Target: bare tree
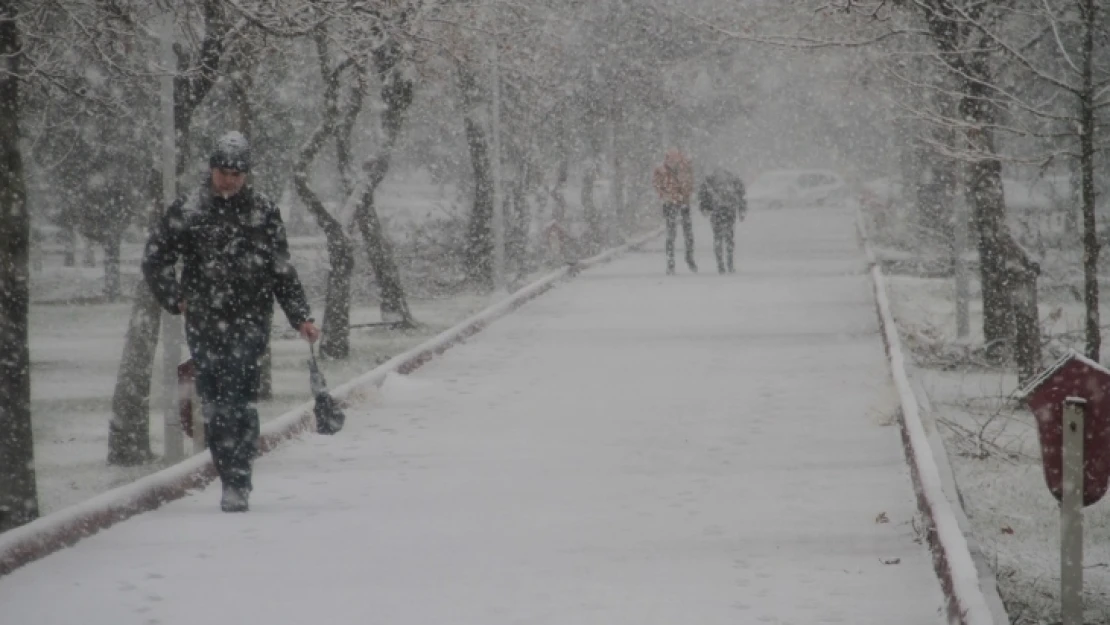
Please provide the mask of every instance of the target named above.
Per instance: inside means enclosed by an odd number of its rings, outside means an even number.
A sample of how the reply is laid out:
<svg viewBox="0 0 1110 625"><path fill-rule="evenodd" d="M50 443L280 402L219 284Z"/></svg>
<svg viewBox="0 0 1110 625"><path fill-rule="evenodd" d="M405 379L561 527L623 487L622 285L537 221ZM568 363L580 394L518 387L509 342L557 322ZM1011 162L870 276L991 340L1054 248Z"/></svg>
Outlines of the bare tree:
<svg viewBox="0 0 1110 625"><path fill-rule="evenodd" d="M996 231L1004 213L991 208L991 203L1001 204L1001 187L995 183L1005 158L1017 163L1038 163L1045 168L1061 157L1072 162L1079 173L1079 210L1082 226L1083 297L1085 302L1085 352L1097 361L1101 347L1098 272L1100 251L1096 207L1099 112L1110 105L1106 92L1110 74L1097 71L1099 32L1105 32L1106 19L1097 2L1082 0L1015 0L989 5L951 1L915 4L932 7L925 14L946 66L961 87L962 96L955 115L940 111L936 119L948 127L959 128L966 137L967 147L955 146L951 153L969 161L970 181L969 195L980 230L980 254L984 254L984 227ZM1011 137L1013 146L1006 155L996 145L996 134ZM983 158L988 153L996 154L997 158ZM995 217L983 220L984 213Z"/></svg>
<svg viewBox="0 0 1110 625"><path fill-rule="evenodd" d="M466 140L473 169L474 189L474 198L468 224L465 273L474 285L488 289L494 286L494 268L493 264L494 248L493 220L494 214L493 164L485 120L484 109L488 104L478 76L470 66L468 61L461 60L456 63Z"/></svg>
<svg viewBox="0 0 1110 625"><path fill-rule="evenodd" d="M158 340L161 308L144 281L140 280L137 286L112 403L113 417L109 425L109 464L132 465L147 462L153 457L149 440L149 405L154 356ZM221 0L204 0L202 6L204 36L194 62L179 48L179 69L174 81L174 119L179 148L176 168L179 176L184 172L188 151L181 139L187 136L195 110L207 95L218 77L217 73L226 38L231 31L225 19ZM156 204L152 219L165 208Z"/></svg>
<svg viewBox="0 0 1110 625"><path fill-rule="evenodd" d="M383 229L374 204L375 193L388 172L392 155L404 126L407 112L413 101L414 83L403 68L404 56L400 40L387 35L383 43L372 50L372 64L381 84L381 98L384 105L381 118L384 140L377 153L364 164L365 180L355 207L355 218L364 241L369 261L381 291L381 310L383 317L391 318L404 327L414 327L416 322L409 308L390 242ZM393 16L397 28L403 28L410 15L407 10Z"/></svg>
<svg viewBox="0 0 1110 625"><path fill-rule="evenodd" d="M16 0L0 0L0 52L7 60L5 70L0 75L0 478L0 533L36 519L39 513L35 471L30 399L30 360L28 344L29 268L30 223L28 214L20 140L20 88L23 45L18 18L21 3Z"/></svg>
<svg viewBox="0 0 1110 625"><path fill-rule="evenodd" d="M805 48L877 46L890 41L899 42L901 53L887 67L900 83L898 87L917 96L923 91L936 95L933 110L925 110L920 102L904 103L931 132L920 138L940 153L942 185L953 188L954 158L964 163L963 189L975 229L983 304L983 330L988 353L999 359L1014 337L1012 290L1007 269L1009 235L1002 181L1003 157L997 138L1004 108L994 95L999 82L996 75L1000 51L980 25L998 22L1010 1L985 3L974 0L836 0L812 3L827 35L829 28L859 28L848 37L842 36L820 39L808 35L762 38L776 45L794 45ZM911 71L898 63L912 52L933 63Z"/></svg>
<svg viewBox="0 0 1110 625"><path fill-rule="evenodd" d="M1105 10L1095 0L1056 0L1052 2L1028 2L1027 6L1015 7L1014 16L1032 16L1022 20L1017 33L1013 35L985 23L975 22L989 42L1011 61L1019 78L1050 93L1048 98L1041 99L1000 87L995 88L993 97L1011 105L1017 115L1041 119L1048 127L1038 134L1066 144L1060 151L1041 158L1046 164L1059 154L1072 160L1080 171L1079 190L1083 251L1083 293L1085 305L1085 351L1088 357L1098 361L1101 346L1098 271L1100 243L1096 218L1096 190L1099 113L1109 107L1110 72L1096 70L1100 44L1109 49L1100 33L1105 33L1108 24Z"/></svg>
<svg viewBox="0 0 1110 625"><path fill-rule="evenodd" d="M891 4L901 9L910 21L910 27L890 28L888 32L916 38L923 34L932 48L923 50L923 58L935 61L935 67L924 68L924 79L902 68L893 70L906 85L924 86L941 95L935 99L936 110L920 116L937 133L924 139L940 151L939 185L952 189L953 163L945 160L955 154L965 163L963 187L976 235L983 305L983 330L988 352L999 358L1014 337L1012 296L1007 269L1008 230L1002 180L1003 159L997 141L1000 105L993 95L997 50L975 24L997 19L1000 3L983 3L970 0L901 0ZM858 16L873 19L886 9L886 3L872 2L865 11L855 6ZM946 231L947 216L937 218L940 233ZM841 11L850 12L853 6L849 3L837 5ZM940 203L952 199L948 197L931 200ZM958 139L949 132L958 129Z"/></svg>
<svg viewBox="0 0 1110 625"><path fill-rule="evenodd" d="M68 2L38 3L27 17L37 31L29 40L27 53L33 69L26 96L28 105L38 112L26 131L34 146L28 153L31 171L51 171L49 185L39 185L35 196L39 203L39 214L84 237L89 243L86 260L96 264L92 242L104 249L105 297L114 301L122 295L120 247L125 232L148 205L147 175L152 156L149 142L134 141L134 137L151 134L153 78L139 50L146 50L147 37L134 27L142 20L116 3ZM66 41L66 46L48 45L49 40Z"/></svg>
<svg viewBox="0 0 1110 625"><path fill-rule="evenodd" d="M332 67L325 33L322 25L315 35L321 73L325 85L323 117L319 125L301 149L294 171L294 183L298 194L325 234L330 265L326 295L324 320L322 330L321 353L327 357L340 359L348 357L349 352L351 275L354 265L352 246L341 223L330 214L309 183L310 166L328 139L337 136L339 120L338 102L342 73L354 68L353 59L349 58ZM344 128L349 132L350 126Z"/></svg>

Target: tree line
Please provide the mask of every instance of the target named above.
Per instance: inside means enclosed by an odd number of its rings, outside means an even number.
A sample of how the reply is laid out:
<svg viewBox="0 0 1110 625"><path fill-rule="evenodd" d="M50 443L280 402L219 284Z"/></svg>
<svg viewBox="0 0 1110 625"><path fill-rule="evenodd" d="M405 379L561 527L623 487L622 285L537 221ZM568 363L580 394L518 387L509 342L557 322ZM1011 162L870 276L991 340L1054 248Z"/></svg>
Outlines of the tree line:
<svg viewBox="0 0 1110 625"><path fill-rule="evenodd" d="M0 531L23 524L38 516L31 425L28 314L32 224L49 224L93 242L105 252L105 299L129 298L132 307L112 401L108 462L126 466L154 460L149 439L151 381L162 319L158 305L142 280L125 294L120 253L129 231L140 234L164 211L159 84L171 74L176 187L181 193L198 183L198 170L211 137L230 128L245 133L264 167L254 172L254 185L275 196L289 188L324 237L328 262L321 353L341 360L349 355L351 284L365 278L380 291L382 314L402 327L415 325L390 238L378 213L377 196L405 141L423 147L424 166L449 160L469 191L470 209L464 231L462 267L469 288L486 291L494 286L494 201L500 201L505 217L506 268L523 273L532 211L546 209L559 216L569 185L579 181L586 226L579 253L590 253L626 237L638 227L646 201L640 179L664 143L694 133L693 103L682 94L683 68L712 53L716 39L678 13L674 2L620 0L465 3L452 0L183 0L1 0L0 45L7 62L0 77L0 396ZM167 34L172 38L174 67L163 67L161 49ZM609 198L594 198L596 179L610 180ZM363 254L371 275L354 275L356 254ZM495 199L495 174L504 193Z"/></svg>

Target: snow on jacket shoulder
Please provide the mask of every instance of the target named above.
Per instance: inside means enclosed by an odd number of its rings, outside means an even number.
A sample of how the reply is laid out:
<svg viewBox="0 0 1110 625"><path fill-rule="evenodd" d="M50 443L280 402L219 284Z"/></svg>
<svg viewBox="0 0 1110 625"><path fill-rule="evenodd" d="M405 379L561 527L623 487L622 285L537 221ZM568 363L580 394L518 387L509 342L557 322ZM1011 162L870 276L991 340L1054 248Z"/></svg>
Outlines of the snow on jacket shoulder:
<svg viewBox="0 0 1110 625"><path fill-rule="evenodd" d="M722 218L726 217L743 219L747 210L746 194L743 183L740 178L726 171L716 170L704 179L699 189L699 206L702 213L709 215L715 215Z"/></svg>
<svg viewBox="0 0 1110 625"><path fill-rule="evenodd" d="M155 226L147 243L142 264L143 274L154 295L167 311L177 314L183 301L187 305L190 322L201 319L216 323L234 321L268 319L273 300L277 299L292 326L297 327L309 318L310 312L301 282L291 262L284 225L277 207L265 196L247 187L231 198L214 197L205 185L172 204ZM175 267L179 257L184 265L179 282Z"/></svg>

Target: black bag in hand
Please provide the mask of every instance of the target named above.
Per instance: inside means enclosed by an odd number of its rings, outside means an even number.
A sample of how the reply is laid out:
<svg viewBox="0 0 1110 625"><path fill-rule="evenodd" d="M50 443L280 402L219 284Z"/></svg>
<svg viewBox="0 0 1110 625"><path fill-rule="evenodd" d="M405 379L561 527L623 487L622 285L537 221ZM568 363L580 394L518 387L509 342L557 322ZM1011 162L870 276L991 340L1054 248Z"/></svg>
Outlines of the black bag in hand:
<svg viewBox="0 0 1110 625"><path fill-rule="evenodd" d="M345 416L335 399L329 393L326 381L317 364L313 347L310 345L311 360L309 361L310 375L310 386L315 399L314 413L316 420L316 429L319 434L331 435L340 431L345 424Z"/></svg>

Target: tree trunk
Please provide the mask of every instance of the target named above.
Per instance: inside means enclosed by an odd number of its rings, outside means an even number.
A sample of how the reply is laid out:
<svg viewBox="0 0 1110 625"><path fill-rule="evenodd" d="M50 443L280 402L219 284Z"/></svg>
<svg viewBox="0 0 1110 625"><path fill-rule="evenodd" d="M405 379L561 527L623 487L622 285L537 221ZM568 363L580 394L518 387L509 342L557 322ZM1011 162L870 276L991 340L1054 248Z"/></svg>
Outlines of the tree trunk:
<svg viewBox="0 0 1110 625"><path fill-rule="evenodd" d="M364 171L368 179L356 206L355 220L365 243L368 258L381 292L381 311L383 318L397 321L404 327L415 327L416 323L407 304L400 275L391 246L382 228L374 203L375 193L387 174L392 154L404 124L414 93L413 83L405 75L400 66L403 50L397 41L390 39L374 50L374 65L382 86L380 95L385 107L381 114L381 124L385 137L379 153L364 164ZM402 13L400 19L402 24L408 13Z"/></svg>
<svg viewBox="0 0 1110 625"><path fill-rule="evenodd" d="M494 207L492 171L487 140L480 124L468 116L464 121L465 132L473 169L474 183L474 198L468 226L466 253L467 265L465 269L468 276L480 288L493 288L494 244L493 221Z"/></svg>
<svg viewBox="0 0 1110 625"><path fill-rule="evenodd" d="M957 334L958 339L967 339L970 335L970 279L964 257L968 246L968 233L970 222L968 215L966 201L953 195L952 201L954 220L954 234L951 252L955 285L955 310Z"/></svg>
<svg viewBox="0 0 1110 625"><path fill-rule="evenodd" d="M253 63L246 63L235 72L231 72L232 78L230 82L231 98L236 107L238 129L249 141L253 141L254 137L252 132L253 128L254 111L250 99L250 94L253 87Z"/></svg>
<svg viewBox="0 0 1110 625"><path fill-rule="evenodd" d="M328 275L324 316L321 332L320 352L323 357L335 359L346 359L349 355L350 315L350 296L351 276L354 266L354 258L351 244L340 223L329 214L318 197L307 186L307 180L303 183L298 180L297 185L298 193L315 217L326 237L330 268Z"/></svg>
<svg viewBox="0 0 1110 625"><path fill-rule="evenodd" d="M140 279L136 285L130 319L113 394L112 407L113 414L109 424L109 451L107 460L110 465L133 466L148 462L154 458L149 441L150 393L154 362L161 322L161 308L144 279ZM155 209L151 219L156 219L161 211Z"/></svg>
<svg viewBox="0 0 1110 625"><path fill-rule="evenodd" d="M494 211L493 176L489 145L481 122L478 115L482 108L482 92L476 77L469 69L460 64L458 68L460 89L462 94L465 134L473 171L474 185L474 199L468 225L466 244L466 262L465 273L478 288L492 289L494 281L494 244L493 221Z"/></svg>
<svg viewBox="0 0 1110 625"><path fill-rule="evenodd" d="M368 185L364 191L356 212L356 220L361 234L365 243L369 262L373 269L375 277L381 291L383 319L396 321L406 327L412 327L416 324L407 305L398 269L395 262L391 246L384 234L374 206L374 186Z"/></svg>
<svg viewBox="0 0 1110 625"><path fill-rule="evenodd" d="M505 211L506 219L506 273L521 275L525 272L525 261L527 256L530 214L527 198L531 167L527 159L522 155L518 161L515 178L506 199Z"/></svg>
<svg viewBox="0 0 1110 625"><path fill-rule="evenodd" d="M556 174L556 180L551 193L554 204L552 210L552 220L560 227L565 229L568 225L566 222L566 207L565 189L569 179L569 155L564 153L560 160Z"/></svg>
<svg viewBox="0 0 1110 625"><path fill-rule="evenodd" d="M144 280L140 279L137 284L134 301L113 397L113 416L109 426L109 447L108 462L112 464L131 465L144 462L152 457L149 441L149 399L154 358L158 341L161 309ZM174 115L178 149L175 167L179 178L185 170L187 161L187 137L193 113L209 92L215 81L227 29L223 19L221 0L204 0L205 35L201 45L198 71L181 72L174 80ZM157 219L163 209L160 199L155 201L151 220Z"/></svg>
<svg viewBox="0 0 1110 625"><path fill-rule="evenodd" d="M255 113L250 97L254 84L254 71L257 65L254 50L248 50L238 59L237 67L230 74L230 96L236 107L238 129L251 143L255 139L253 132ZM259 384L258 399L265 401L273 398L272 348L272 340L268 334L266 347L259 361L260 380ZM272 311L267 320L267 327L272 323ZM255 179L255 185L259 185L259 180Z"/></svg>
<svg viewBox="0 0 1110 625"><path fill-rule="evenodd" d="M321 123L301 149L294 170L294 187L301 200L313 215L326 237L330 268L328 278L320 350L323 357L345 360L349 355L350 314L350 286L354 260L351 243L340 222L331 215L308 183L311 164L328 139L335 135L338 118L337 101L340 74L351 64L345 62L334 69L329 69L327 41L324 31L320 29L316 36L317 49L322 77L325 83L324 112Z"/></svg>
<svg viewBox="0 0 1110 625"><path fill-rule="evenodd" d="M1005 269L1006 257L1001 243L1005 227L1005 208L1001 182L1001 162L993 159L983 159L970 164L968 170L970 178L967 192L977 236L977 246L980 262L980 277L983 305L983 329L985 342L992 357L1000 357L1013 335L1012 310L1008 275Z"/></svg>
<svg viewBox="0 0 1110 625"><path fill-rule="evenodd" d="M77 236L75 230L72 226L68 225L64 227L64 246L63 267L76 267L77 243Z"/></svg>
<svg viewBox="0 0 1110 625"><path fill-rule="evenodd" d="M16 16L18 1L0 0L0 52L6 59L6 71L0 75L0 354L5 355L0 360L0 532L23 525L37 518L39 514L34 456L30 398L30 364L28 339L30 222L26 204L26 192L20 146L20 64L22 45Z"/></svg>
<svg viewBox="0 0 1110 625"><path fill-rule="evenodd" d="M968 217L966 199L960 197L961 163L954 158L934 151L932 160L943 208L943 217L937 225L942 242L947 244L955 286L955 310L957 337L965 340L970 334L970 310L969 277L964 257L968 241L968 229L971 223ZM959 150L960 135L953 127L940 127L934 130L937 141L954 153ZM942 118L953 119L956 114L956 102L950 94L953 90L948 88L937 96Z"/></svg>
<svg viewBox="0 0 1110 625"><path fill-rule="evenodd" d="M583 243L584 249L589 256L598 253L602 247L603 235L603 221L601 213L596 204L594 197L594 185L599 173L599 168L596 160L592 154L584 166L581 191L581 201L586 228Z"/></svg>
<svg viewBox="0 0 1110 625"><path fill-rule="evenodd" d="M349 355L350 315L350 294L351 276L354 266L354 258L351 244L340 223L329 214L318 197L307 185L307 181L302 182L298 179L296 183L299 195L316 219L317 223L325 233L330 267L328 275L324 316L321 332L320 352L323 357L335 359L346 359Z"/></svg>
<svg viewBox="0 0 1110 625"><path fill-rule="evenodd" d="M350 313L350 298L351 276L354 266L354 257L349 243L333 253L328 251L332 269L328 273L324 320L321 331L322 335L320 350L322 357L337 359L346 359L349 355Z"/></svg>
<svg viewBox="0 0 1110 625"><path fill-rule="evenodd" d="M112 400L113 415L109 423L109 452L107 460L110 465L131 466L147 463L154 458L149 441L149 399L154 358L161 318L161 308L151 293L144 279L137 282L125 343ZM162 181L161 173L152 167L149 181L150 197L159 198ZM159 211L156 199L147 220L158 219Z"/></svg>
<svg viewBox="0 0 1110 625"><path fill-rule="evenodd" d="M105 296L108 301L113 302L119 300L122 294L121 279L121 254L122 232L109 232L104 247Z"/></svg>
<svg viewBox="0 0 1110 625"><path fill-rule="evenodd" d="M204 37L201 44L197 60L198 67L180 67L177 75L174 79L174 125L177 138L176 171L179 179L186 170L191 160L190 145L187 139L193 116L196 110L207 96L219 75L220 62L223 55L225 39L229 31L229 26L224 18L223 5L225 0L203 0Z"/></svg>
<svg viewBox="0 0 1110 625"><path fill-rule="evenodd" d="M942 53L941 57L951 70L960 98L957 108L958 117L967 123L966 139L970 150L977 158L967 166L966 198L976 230L984 315L983 327L988 356L996 359L1001 357L1014 335L1012 296L1006 269L1005 242L1007 238L1006 212L1001 175L1002 167L995 146L996 105L993 100L990 46L976 40L972 35L979 32L968 26L967 21L977 19L987 5L983 3L970 8L966 14L958 12L946 1L934 0L919 5L929 26L933 38Z"/></svg>
<svg viewBox="0 0 1110 625"><path fill-rule="evenodd" d="M505 190L502 207L504 219L505 239L505 274L507 280L524 272L528 246L530 209L527 197L534 178L530 152L525 145L526 141L506 143L507 162L510 163L508 176L502 184Z"/></svg>
<svg viewBox="0 0 1110 625"><path fill-rule="evenodd" d="M1068 187L1069 193L1067 200L1069 208L1064 214L1064 228L1068 244L1081 243L1083 238L1081 227L1083 198L1083 176L1081 164L1081 159L1070 159L1068 163Z"/></svg>
<svg viewBox="0 0 1110 625"><path fill-rule="evenodd" d="M1095 184L1095 100L1097 96L1093 76L1094 52L1094 36L1097 20L1095 0L1084 0L1085 35L1083 45L1083 87L1080 97L1080 148L1082 191L1084 297L1086 312L1086 356L1094 361L1099 362L1101 341L1100 330L1099 290L1097 275L1100 246L1097 230Z"/></svg>
<svg viewBox="0 0 1110 625"><path fill-rule="evenodd" d="M619 230L622 237L627 237L632 234L633 226L633 215L630 205L625 196L625 171L623 151L616 140L613 158L612 188L611 193L619 225Z"/></svg>
<svg viewBox="0 0 1110 625"><path fill-rule="evenodd" d="M1037 269L1028 262L1016 264L1010 268L1010 279L1014 287L1013 296L1015 327L1015 346L1014 353L1018 371L1019 386L1025 386L1039 373L1041 366L1041 339L1038 309L1037 286Z"/></svg>
<svg viewBox="0 0 1110 625"><path fill-rule="evenodd" d="M83 260L83 267L92 268L96 266L96 261L95 246L93 241L87 237L85 237L85 252Z"/></svg>
<svg viewBox="0 0 1110 625"><path fill-rule="evenodd" d="M352 91L350 104L342 111L342 116L335 134L335 142L338 174L339 174L342 197L347 198L352 192L351 172L352 164L351 136L362 108L365 94L365 85L360 74L358 87Z"/></svg>
<svg viewBox="0 0 1110 625"><path fill-rule="evenodd" d="M624 116L623 91L618 84L614 89L613 97L609 107L609 120L607 125L609 133L609 157L611 171L610 188L610 200L612 217L616 222L616 231L614 239L623 239L632 233L632 217L624 197L624 165L623 126ZM614 240L613 244L620 241Z"/></svg>
<svg viewBox="0 0 1110 625"><path fill-rule="evenodd" d="M963 91L964 95L959 108L961 114L972 126L967 135L972 151L980 156L969 167L968 201L977 232L984 317L983 322L984 337L989 355L999 358L1014 335L1010 284L1006 268L1005 239L1007 235L1006 212L1002 182L1002 165L997 156L994 138L995 110L989 85L993 84L988 53L977 51L972 53L967 66L971 78L964 79Z"/></svg>
<svg viewBox="0 0 1110 625"><path fill-rule="evenodd" d="M112 402L113 416L109 428L109 465L132 466L148 462L154 458L149 441L149 411L150 391L155 351L157 347L161 308L144 281L140 279L135 292L135 301L131 314Z"/></svg>
<svg viewBox="0 0 1110 625"><path fill-rule="evenodd" d="M928 227L939 237L940 242L947 242L950 247L954 244L957 229L967 225L957 223L955 200L958 193L960 178L960 164L955 159L934 151L929 159L936 184L937 207L930 216ZM952 150L958 149L959 137L954 128L943 127L935 130L935 135L938 142ZM946 92L938 96L942 100L938 103L943 118L952 119L955 115L956 104Z"/></svg>

